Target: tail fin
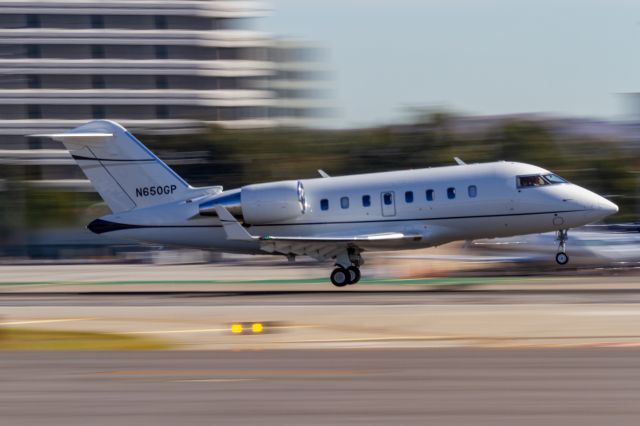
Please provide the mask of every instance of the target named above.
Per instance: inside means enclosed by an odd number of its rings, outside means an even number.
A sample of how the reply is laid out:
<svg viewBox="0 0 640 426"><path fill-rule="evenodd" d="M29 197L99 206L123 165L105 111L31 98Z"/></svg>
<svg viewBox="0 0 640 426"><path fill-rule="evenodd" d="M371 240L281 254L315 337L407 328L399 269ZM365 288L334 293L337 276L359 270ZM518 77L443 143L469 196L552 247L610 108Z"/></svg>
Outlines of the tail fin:
<svg viewBox="0 0 640 426"><path fill-rule="evenodd" d="M32 135L39 137L50 137L63 143L101 196L114 213L185 199L193 189L180 177L122 126L117 123L106 120L96 120L62 134Z"/></svg>

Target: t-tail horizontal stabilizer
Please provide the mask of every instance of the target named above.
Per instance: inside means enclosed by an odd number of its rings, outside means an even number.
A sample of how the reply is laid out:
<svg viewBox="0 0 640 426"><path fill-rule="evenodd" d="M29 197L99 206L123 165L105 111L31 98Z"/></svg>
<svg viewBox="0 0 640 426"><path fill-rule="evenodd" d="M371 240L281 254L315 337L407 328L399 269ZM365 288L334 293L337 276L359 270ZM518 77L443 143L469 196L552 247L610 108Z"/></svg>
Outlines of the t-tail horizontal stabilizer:
<svg viewBox="0 0 640 426"><path fill-rule="evenodd" d="M50 138L57 141L62 142L104 142L112 138L114 135L113 133L79 132L77 133L69 133L47 134L40 134L28 135L28 137Z"/></svg>
<svg viewBox="0 0 640 426"><path fill-rule="evenodd" d="M52 138L63 143L84 173L112 211L118 213L183 200L193 195L194 190L179 176L122 126L115 122L104 120L95 120L64 133L42 134L33 136Z"/></svg>

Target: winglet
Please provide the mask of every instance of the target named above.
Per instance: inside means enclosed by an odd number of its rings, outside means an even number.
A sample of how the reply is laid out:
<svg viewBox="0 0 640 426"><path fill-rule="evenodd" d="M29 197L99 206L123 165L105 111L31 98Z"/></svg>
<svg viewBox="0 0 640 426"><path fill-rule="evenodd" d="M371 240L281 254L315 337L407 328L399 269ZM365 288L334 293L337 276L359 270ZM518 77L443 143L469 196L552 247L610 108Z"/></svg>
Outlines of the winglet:
<svg viewBox="0 0 640 426"><path fill-rule="evenodd" d="M466 165L466 163L458 157L454 157L454 159L458 165Z"/></svg>
<svg viewBox="0 0 640 426"><path fill-rule="evenodd" d="M220 205L214 207L217 213L218 217L222 224L228 240L237 240L252 241L256 239L256 238L249 234L245 228L238 222L236 218L232 216L226 208Z"/></svg>
<svg viewBox="0 0 640 426"><path fill-rule="evenodd" d="M324 178L328 178L331 176L323 170L321 169L319 169L317 170L321 177Z"/></svg>

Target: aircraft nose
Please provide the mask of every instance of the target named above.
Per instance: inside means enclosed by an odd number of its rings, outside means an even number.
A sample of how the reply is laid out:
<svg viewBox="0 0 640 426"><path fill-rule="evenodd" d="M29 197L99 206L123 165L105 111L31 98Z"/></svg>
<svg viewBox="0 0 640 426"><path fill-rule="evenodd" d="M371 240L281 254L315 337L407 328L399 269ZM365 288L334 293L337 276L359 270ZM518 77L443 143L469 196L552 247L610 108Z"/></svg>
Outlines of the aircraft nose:
<svg viewBox="0 0 640 426"><path fill-rule="evenodd" d="M600 196L600 200L597 204L597 208L608 216L617 213L619 210L618 206L614 203Z"/></svg>

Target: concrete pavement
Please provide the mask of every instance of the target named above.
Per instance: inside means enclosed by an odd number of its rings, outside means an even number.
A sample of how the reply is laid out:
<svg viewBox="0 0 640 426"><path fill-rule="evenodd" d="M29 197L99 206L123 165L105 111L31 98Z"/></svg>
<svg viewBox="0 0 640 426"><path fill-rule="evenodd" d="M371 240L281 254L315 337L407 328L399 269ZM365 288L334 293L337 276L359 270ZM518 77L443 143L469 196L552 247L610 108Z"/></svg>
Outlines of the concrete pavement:
<svg viewBox="0 0 640 426"><path fill-rule="evenodd" d="M0 353L0 410L2 426L55 424L71 426L136 425L315 425L338 424L394 425L556 425L567 426L636 425L640 423L640 349L403 349L397 350L345 350L214 352L144 352Z"/></svg>

